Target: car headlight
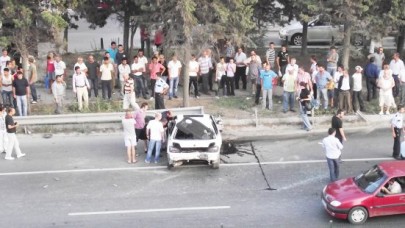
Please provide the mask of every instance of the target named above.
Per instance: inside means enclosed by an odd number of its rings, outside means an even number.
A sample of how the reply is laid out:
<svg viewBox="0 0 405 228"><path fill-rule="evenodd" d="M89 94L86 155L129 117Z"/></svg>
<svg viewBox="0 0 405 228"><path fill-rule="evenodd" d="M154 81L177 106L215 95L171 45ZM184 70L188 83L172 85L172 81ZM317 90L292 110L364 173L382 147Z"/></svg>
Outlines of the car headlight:
<svg viewBox="0 0 405 228"><path fill-rule="evenodd" d="M180 152L180 149L177 148L173 146L169 146L169 152L173 153L177 153Z"/></svg>
<svg viewBox="0 0 405 228"><path fill-rule="evenodd" d="M335 207L339 207L341 204L341 202L335 200L330 203L330 204Z"/></svg>

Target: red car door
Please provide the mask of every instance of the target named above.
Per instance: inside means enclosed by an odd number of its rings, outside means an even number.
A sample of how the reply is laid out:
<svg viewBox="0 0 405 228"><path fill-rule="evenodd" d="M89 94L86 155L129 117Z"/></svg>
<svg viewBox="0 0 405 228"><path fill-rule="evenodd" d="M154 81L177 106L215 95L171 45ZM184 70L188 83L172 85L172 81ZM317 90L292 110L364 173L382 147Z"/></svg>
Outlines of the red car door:
<svg viewBox="0 0 405 228"><path fill-rule="evenodd" d="M388 215L401 214L405 213L405 193L400 193L398 194L389 195L385 194L378 194L374 196L373 205L373 206L370 210L370 215L373 216L379 216Z"/></svg>

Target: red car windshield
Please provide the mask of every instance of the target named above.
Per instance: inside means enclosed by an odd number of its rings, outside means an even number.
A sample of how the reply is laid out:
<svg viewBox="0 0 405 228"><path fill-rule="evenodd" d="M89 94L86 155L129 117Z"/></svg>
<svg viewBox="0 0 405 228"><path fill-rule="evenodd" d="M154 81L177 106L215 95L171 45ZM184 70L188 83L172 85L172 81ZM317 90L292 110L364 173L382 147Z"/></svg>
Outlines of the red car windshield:
<svg viewBox="0 0 405 228"><path fill-rule="evenodd" d="M354 181L361 190L365 192L370 194L375 192L387 178L387 177L384 172L383 173L377 165L371 169L361 174L354 178Z"/></svg>

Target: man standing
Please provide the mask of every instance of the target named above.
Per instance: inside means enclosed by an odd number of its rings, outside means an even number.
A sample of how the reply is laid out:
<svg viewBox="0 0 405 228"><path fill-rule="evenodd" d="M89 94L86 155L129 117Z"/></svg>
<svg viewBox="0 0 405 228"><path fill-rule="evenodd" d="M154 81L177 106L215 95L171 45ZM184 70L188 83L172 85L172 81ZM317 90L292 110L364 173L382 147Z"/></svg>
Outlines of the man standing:
<svg viewBox="0 0 405 228"><path fill-rule="evenodd" d="M177 92L180 75L182 66L181 62L177 60L177 56L175 55L173 55L172 59L168 64L168 73L170 85L169 100L173 99L171 97L178 98L176 94Z"/></svg>
<svg viewBox="0 0 405 228"><path fill-rule="evenodd" d="M21 152L19 145L19 142L16 136L16 129L18 125L16 121L15 123L12 116L16 113L14 108L8 108L7 112L7 116L5 118L5 122L7 129L7 137L8 141L6 153L5 158L7 160L12 160L16 159L12 156L13 149L16 153L18 159L19 158L26 156L26 154Z"/></svg>
<svg viewBox="0 0 405 228"><path fill-rule="evenodd" d="M225 46L226 62L228 63L230 59L234 57L235 53L235 49L231 42L232 41L227 40Z"/></svg>
<svg viewBox="0 0 405 228"><path fill-rule="evenodd" d="M29 84L27 79L23 77L23 72L19 71L17 73L17 77L13 82L13 95L17 102L17 106L19 114L19 116L27 116L27 97L29 94Z"/></svg>
<svg viewBox="0 0 405 228"><path fill-rule="evenodd" d="M157 77L156 82L154 87L155 103L155 109L165 109L164 100L164 96L167 92L169 88L169 85L159 76L161 75L157 75Z"/></svg>
<svg viewBox="0 0 405 228"><path fill-rule="evenodd" d="M110 48L107 49L108 54L109 52L109 56L112 60L110 61L115 64L116 62L116 55L118 51L117 48L116 42L114 41L112 41L111 44Z"/></svg>
<svg viewBox="0 0 405 228"><path fill-rule="evenodd" d="M151 98L149 99L153 100L154 96L155 86L158 76L160 77L162 73L166 70L158 61L156 56L155 55L152 59L151 63L149 65L150 78L151 86Z"/></svg>
<svg viewBox="0 0 405 228"><path fill-rule="evenodd" d="M159 163L161 144L162 146L162 142L164 142L164 130L162 122L160 121L162 117L161 113L155 113L155 119L150 121L149 122L147 126L147 137L149 141L148 149L147 154L145 161L145 163L150 163L153 149L155 148L156 153L155 156L154 163Z"/></svg>
<svg viewBox="0 0 405 228"><path fill-rule="evenodd" d="M134 80L128 76L130 75L128 74L124 74L123 77L124 77L123 86L124 95L123 100L123 108L124 110L128 110L130 105L134 110L138 110L139 109L139 105L136 103L136 99L134 89Z"/></svg>
<svg viewBox="0 0 405 228"><path fill-rule="evenodd" d="M404 106L398 105L398 111L394 116L391 121L391 125L392 135L394 139L393 152L393 157L396 159L401 159L400 157L400 153L401 135L404 130L403 127L403 114L405 110Z"/></svg>
<svg viewBox="0 0 405 228"><path fill-rule="evenodd" d="M35 64L35 60L33 56L29 56L28 60L29 64L28 73L28 77L30 88L32 99L32 104L36 104L37 102L37 93L36 89L35 84L37 80L37 69Z"/></svg>
<svg viewBox="0 0 405 228"><path fill-rule="evenodd" d="M122 76L125 73L127 72L122 73L120 71L119 67L123 62L124 59L126 59L128 64L127 54L125 52L124 48L122 44L119 44L118 46L118 50L116 54L116 58L115 59L117 66L118 69L116 73L117 73L118 80L120 89L120 93L122 97L123 95L122 88L123 88L122 84L124 80ZM129 71L128 74L130 73Z"/></svg>
<svg viewBox="0 0 405 228"><path fill-rule="evenodd" d="M329 80L333 80L329 72L325 71L324 65L318 64L318 72L315 77L316 84L317 88L317 104L319 107L321 99L325 100L324 101L323 104L323 108L326 110L328 108L328 104L327 87L326 88L327 83Z"/></svg>
<svg viewBox="0 0 405 228"><path fill-rule="evenodd" d="M129 164L137 162L136 157L136 152L135 147L137 144L137 140L134 126L135 124L135 119L134 119L131 111L126 111L126 113L124 119L122 119L123 130L124 134L124 140L125 146L127 150L127 161Z"/></svg>
<svg viewBox="0 0 405 228"><path fill-rule="evenodd" d="M271 70L272 68L274 72L275 64L276 55L274 42L270 42L269 44L269 48L266 52L266 59L268 64L270 64Z"/></svg>
<svg viewBox="0 0 405 228"><path fill-rule="evenodd" d="M148 88L148 83L147 79L146 72L148 61L146 57L144 55L144 51L141 49L139 49L137 54L139 63L143 65L142 78L143 84L143 88L144 88L147 95L149 95Z"/></svg>
<svg viewBox="0 0 405 228"><path fill-rule="evenodd" d="M266 63L265 68L265 70L261 71L260 72L260 78L261 82L263 94L262 104L262 108L263 110L266 108L269 110L271 111L273 107L272 96L273 95L272 91L273 83L273 79L277 77L277 74L273 71L269 69L271 69L270 64ZM267 100L268 100L268 106L266 107Z"/></svg>
<svg viewBox="0 0 405 228"><path fill-rule="evenodd" d="M131 71L134 77L136 86L135 92L136 90L136 97L140 97L142 95L144 99L147 99L146 92L146 88L144 87L143 74L145 65L144 64L139 62L139 58L138 56L134 56L133 64L131 66Z"/></svg>
<svg viewBox="0 0 405 228"><path fill-rule="evenodd" d="M144 141L144 145L143 147L146 154L147 152L147 141L145 129L145 122L146 112L148 109L148 103L144 102L143 104L142 102L140 109L136 110L134 115L135 123L135 130L137 142L140 140Z"/></svg>
<svg viewBox="0 0 405 228"><path fill-rule="evenodd" d="M0 153L5 153L7 149L7 127L5 121L6 113L5 108L4 106L0 104Z"/></svg>
<svg viewBox="0 0 405 228"><path fill-rule="evenodd" d="M62 114L63 112L63 107L64 99L66 91L66 84L63 80L63 79L62 75L56 75L56 80L52 87L53 94L56 107L55 110L55 114Z"/></svg>
<svg viewBox="0 0 405 228"><path fill-rule="evenodd" d="M94 95L97 99L98 96L98 92L99 76L99 72L100 67L99 63L94 60L94 56L93 55L89 55L88 57L88 61L85 63L88 70L87 73L90 84L90 86L93 90L94 91ZM88 92L89 96L90 98L91 96L91 88Z"/></svg>
<svg viewBox="0 0 405 228"><path fill-rule="evenodd" d="M246 66L245 62L247 58L241 47L239 47L237 52L235 55L236 70L235 75L235 89L239 89L239 82L240 78L242 80L243 88L245 91L247 89L246 70Z"/></svg>
<svg viewBox="0 0 405 228"><path fill-rule="evenodd" d="M337 65L339 58L339 54L337 52L335 47L333 46L332 46L327 56L327 71L328 71L330 75L334 75L337 69Z"/></svg>
<svg viewBox="0 0 405 228"><path fill-rule="evenodd" d="M73 91L76 95L78 100L78 107L79 111L81 111L83 107L83 99L84 101L84 108L88 110L88 90L90 89L90 85L85 74L82 72L79 66L75 66L75 74L73 75L72 82Z"/></svg>
<svg viewBox="0 0 405 228"><path fill-rule="evenodd" d="M283 113L287 113L288 109L292 112L295 112L294 108L295 96L297 75L296 76L294 68L290 68L288 72L282 77L283 87ZM264 96L263 99L264 101Z"/></svg>
<svg viewBox="0 0 405 228"><path fill-rule="evenodd" d="M131 72L131 70L129 64L127 64L127 59L125 56L122 60L121 58L121 64L119 64L118 68L120 84L120 92L121 96L124 96L124 85L125 81L124 76L125 74L129 75Z"/></svg>
<svg viewBox="0 0 405 228"><path fill-rule="evenodd" d="M13 79L14 79L12 75L11 76L9 70L7 67L3 69L3 74L1 77L1 84L0 82L1 90L2 90L1 93L3 101L3 105L6 105L10 107L14 107L13 91L12 87Z"/></svg>
<svg viewBox="0 0 405 228"><path fill-rule="evenodd" d="M352 107L353 105L354 112L355 112L359 111L357 110L364 111L364 105L362 95L362 70L363 70L360 66L356 66L355 68L356 72L354 73L352 77L353 79L353 99L352 97L353 102Z"/></svg>
<svg viewBox="0 0 405 228"><path fill-rule="evenodd" d="M251 94L254 95L256 90L256 96L257 94L257 90L259 89L259 97L260 95L261 87L260 88L256 87L259 85L261 86L260 78L259 79L260 75L261 65L256 59L256 56L252 56L250 62L246 63L248 66L248 77L251 83ZM258 100L257 102L255 101L256 104L258 104Z"/></svg>
<svg viewBox="0 0 405 228"><path fill-rule="evenodd" d="M405 82L405 76L400 75L403 73L405 74L405 69L404 62L400 59L400 55L399 53L395 53L393 56L393 58L390 63L390 68L392 71L392 75L394 79L395 83L395 87L393 89L393 94L394 98L398 96L399 94L399 90L400 82L404 77L404 84ZM401 95L400 103L403 104L405 101L405 90Z"/></svg>
<svg viewBox="0 0 405 228"><path fill-rule="evenodd" d="M8 55L8 53L7 49L2 49L2 56L0 56L0 65L1 69L0 70L0 74L3 74L3 69L7 67L7 62L11 61L11 59Z"/></svg>
<svg viewBox="0 0 405 228"><path fill-rule="evenodd" d="M375 53L371 53L368 57L371 61L371 58L374 58L375 61L373 61L374 65L376 65L378 70L380 71L382 68L383 63L385 60L385 55L383 51L383 47L379 47L378 49L377 47L377 52Z"/></svg>
<svg viewBox="0 0 405 228"><path fill-rule="evenodd" d="M213 68L212 62L210 56L209 58L208 50L204 50L203 55L198 59L199 67L199 73L202 78L202 92L207 95L211 95L210 94L208 91L209 81L208 83L209 76L209 72L211 68Z"/></svg>
<svg viewBox="0 0 405 228"><path fill-rule="evenodd" d="M286 68L290 61L289 53L288 53L286 45L282 45L281 49L278 53L276 60L279 72L279 76L280 74L282 75L286 74Z"/></svg>
<svg viewBox="0 0 405 228"><path fill-rule="evenodd" d="M377 66L376 66L374 57L371 57L369 60L369 64L368 62L364 69L364 73L366 78L367 94L367 101L369 101L372 99L376 99L377 97L377 80L379 76L379 71ZM371 96L372 94L372 98Z"/></svg>
<svg viewBox="0 0 405 228"><path fill-rule="evenodd" d="M339 159L341 155L341 150L343 149L343 145L341 143L335 136L335 129L333 128L329 128L328 132L329 136L325 137L322 141L322 145L324 149L330 174L330 181L332 182L337 180L339 176Z"/></svg>
<svg viewBox="0 0 405 228"><path fill-rule="evenodd" d="M344 116L344 111L340 109L338 109L338 110L334 116L332 117L331 126L336 131L335 136L343 145L343 141L347 141L344 131L343 126L342 119Z"/></svg>
<svg viewBox="0 0 405 228"><path fill-rule="evenodd" d="M112 90L111 85L111 81L113 78L114 73L114 69L113 65L108 61L110 61L108 57L104 57L103 62L103 63L100 68L101 76L102 95L103 99L106 99L108 97L109 100L111 100L111 96Z"/></svg>
<svg viewBox="0 0 405 228"><path fill-rule="evenodd" d="M66 75L66 65L64 61L62 61L60 54L56 55L54 64L55 72L54 76L58 75L62 75L62 76L65 81ZM52 84L55 78L52 78L51 80L51 84Z"/></svg>
<svg viewBox="0 0 405 228"><path fill-rule="evenodd" d="M198 63L194 54L192 54L191 59L189 63L189 88L190 88L192 84L194 88L194 94L195 98L199 99L198 81L199 64Z"/></svg>

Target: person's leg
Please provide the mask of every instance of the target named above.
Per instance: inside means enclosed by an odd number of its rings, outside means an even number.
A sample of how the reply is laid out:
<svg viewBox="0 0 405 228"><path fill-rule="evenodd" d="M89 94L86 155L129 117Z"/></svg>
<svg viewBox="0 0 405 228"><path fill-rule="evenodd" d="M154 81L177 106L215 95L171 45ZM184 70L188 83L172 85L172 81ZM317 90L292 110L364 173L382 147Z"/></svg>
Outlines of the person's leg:
<svg viewBox="0 0 405 228"><path fill-rule="evenodd" d="M3 105L6 105L7 100L8 102L7 97L7 92L6 91L2 91L1 93L3 102L2 101Z"/></svg>
<svg viewBox="0 0 405 228"><path fill-rule="evenodd" d="M155 89L156 79L152 79L150 80L151 84L151 97L154 97L155 92L154 91ZM171 87L170 88L171 90Z"/></svg>
<svg viewBox="0 0 405 228"><path fill-rule="evenodd" d="M347 109L347 113L349 113L353 112L353 108L352 104L351 100L352 101L350 92L347 92L347 106L348 104Z"/></svg>
<svg viewBox="0 0 405 228"><path fill-rule="evenodd" d="M203 74L201 75L202 79L202 92L207 94L208 92L208 74Z"/></svg>
<svg viewBox="0 0 405 228"><path fill-rule="evenodd" d="M234 91L235 89L234 85L235 87L234 78L235 77L230 77L230 84L229 82L230 87L230 91L231 95L230 93L231 96L235 96L235 92Z"/></svg>
<svg viewBox="0 0 405 228"><path fill-rule="evenodd" d="M132 161L133 163L137 162L136 157L136 150L135 145L132 145L131 147L131 151Z"/></svg>
<svg viewBox="0 0 405 228"><path fill-rule="evenodd" d="M179 77L175 77L174 80L173 87L174 85L173 91L174 95L172 95L176 98L177 98L177 94L179 81Z"/></svg>
<svg viewBox="0 0 405 228"><path fill-rule="evenodd" d="M263 96L261 97L263 97L262 102L262 109L263 111L266 107L266 99L268 92L268 90L267 89L263 89L262 94L263 92Z"/></svg>
<svg viewBox="0 0 405 228"><path fill-rule="evenodd" d="M256 84L256 89L255 100L255 104L258 105L259 103L261 90L261 86L260 84Z"/></svg>
<svg viewBox="0 0 405 228"><path fill-rule="evenodd" d="M156 149L155 158L154 162L157 163L159 162L160 154L161 147L162 145L162 141L158 140L160 141L156 141Z"/></svg>
<svg viewBox="0 0 405 228"><path fill-rule="evenodd" d="M102 96L103 99L106 99L107 89L106 82L105 80L101 80L101 84Z"/></svg>
<svg viewBox="0 0 405 228"><path fill-rule="evenodd" d="M373 95L373 99L377 99L377 93L378 91L376 79L372 79L372 85Z"/></svg>
<svg viewBox="0 0 405 228"><path fill-rule="evenodd" d="M100 79L96 78L94 79L93 80L93 88L95 96L96 97L98 97L99 81L99 80Z"/></svg>
<svg viewBox="0 0 405 228"><path fill-rule="evenodd" d="M27 116L28 108L28 103L27 96L23 96L21 97L22 99L22 103L21 101L22 105L22 112L23 116Z"/></svg>
<svg viewBox="0 0 405 228"><path fill-rule="evenodd" d="M244 91L245 90L247 89L247 80L246 71L246 67L240 67L241 68L241 72L240 74L242 75L240 75L242 82Z"/></svg>
<svg viewBox="0 0 405 228"><path fill-rule="evenodd" d="M30 85L30 90L33 101L37 102L37 93L35 83L34 83Z"/></svg>
<svg viewBox="0 0 405 228"><path fill-rule="evenodd" d="M285 114L288 110L288 92L284 91L283 94L283 111ZM265 97L264 97L263 98L264 103L266 99Z"/></svg>
<svg viewBox="0 0 405 228"><path fill-rule="evenodd" d="M21 97L23 96L16 96L17 106L19 116L22 116L22 99Z"/></svg>
<svg viewBox="0 0 405 228"><path fill-rule="evenodd" d="M13 140L16 138L12 136L16 134L8 133L7 132L7 137L8 143L6 151L5 159L10 158L12 157L12 153L14 146L15 141Z"/></svg>
<svg viewBox="0 0 405 228"><path fill-rule="evenodd" d="M238 89L239 89L240 73L240 67L236 67L236 69L234 77L234 81L235 87L233 88Z"/></svg>
<svg viewBox="0 0 405 228"><path fill-rule="evenodd" d="M145 161L146 163L150 163L151 161L152 152L155 146L156 142L155 140L150 140L148 145L147 156L146 155Z"/></svg>
<svg viewBox="0 0 405 228"><path fill-rule="evenodd" d="M114 89L110 86L112 86L111 80L107 80L106 82L107 92L108 99L111 99L112 93L112 89Z"/></svg>
<svg viewBox="0 0 405 228"><path fill-rule="evenodd" d="M335 168L334 164L333 159L326 158L327 160L327 164L329 168L330 180L332 182L336 180L335 177Z"/></svg>
<svg viewBox="0 0 405 228"><path fill-rule="evenodd" d="M323 89L321 89L323 100L324 98L324 107L322 108L327 109L328 107L328 102L327 93L327 89L325 88Z"/></svg>
<svg viewBox="0 0 405 228"><path fill-rule="evenodd" d="M272 89L268 89L267 99L268 101L268 106L269 110L273 110L273 105L272 96L273 94Z"/></svg>
<svg viewBox="0 0 405 228"><path fill-rule="evenodd" d="M317 88L313 91L315 92L316 90L316 93L314 93L314 99L316 100L316 104L318 108L321 104L321 89L319 88Z"/></svg>
<svg viewBox="0 0 405 228"><path fill-rule="evenodd" d="M289 92L289 102L290 110L292 111L296 111L294 110L295 102L295 95L294 97L295 93L293 92Z"/></svg>
<svg viewBox="0 0 405 228"><path fill-rule="evenodd" d="M174 78L170 78L169 83L169 99L172 99L174 92Z"/></svg>
<svg viewBox="0 0 405 228"><path fill-rule="evenodd" d="M333 159L333 164L335 173L334 171L334 174L335 179L336 181L339 177L339 159Z"/></svg>
<svg viewBox="0 0 405 228"><path fill-rule="evenodd" d="M372 92L372 88L373 86L371 82L371 79L368 77L366 77L366 81L367 95L367 101L370 101Z"/></svg>
<svg viewBox="0 0 405 228"><path fill-rule="evenodd" d="M209 90L212 91L213 85L213 71L211 70L209 70L208 77L208 82Z"/></svg>
<svg viewBox="0 0 405 228"><path fill-rule="evenodd" d="M401 129L395 128L394 130L395 134L393 150L393 157L395 158L399 157L400 153L400 149L401 133Z"/></svg>
<svg viewBox="0 0 405 228"><path fill-rule="evenodd" d="M87 109L89 108L89 100L88 91L86 87L83 89L83 96L84 104L84 108Z"/></svg>
<svg viewBox="0 0 405 228"><path fill-rule="evenodd" d="M80 112L83 108L83 90L84 86L83 88L78 88L76 89L77 93L78 108Z"/></svg>
<svg viewBox="0 0 405 228"><path fill-rule="evenodd" d="M357 91L353 91L353 94L351 102L352 104L353 110L356 112L358 109L358 104L357 95Z"/></svg>
<svg viewBox="0 0 405 228"><path fill-rule="evenodd" d="M200 96L199 93L198 83L198 79L197 77L193 77L193 81L194 93L196 97L199 96Z"/></svg>
<svg viewBox="0 0 405 228"><path fill-rule="evenodd" d="M358 99L360 108L360 111L365 111L364 101L362 95L362 91L359 91L359 95Z"/></svg>
<svg viewBox="0 0 405 228"><path fill-rule="evenodd" d="M10 91L11 92L6 92L6 94L8 98L8 103L10 107L15 107L14 104L14 100L12 92Z"/></svg>
<svg viewBox="0 0 405 228"><path fill-rule="evenodd" d="M132 163L132 155L131 146L128 144L129 142L127 138L125 138L125 142L127 151L127 161L128 163Z"/></svg>

